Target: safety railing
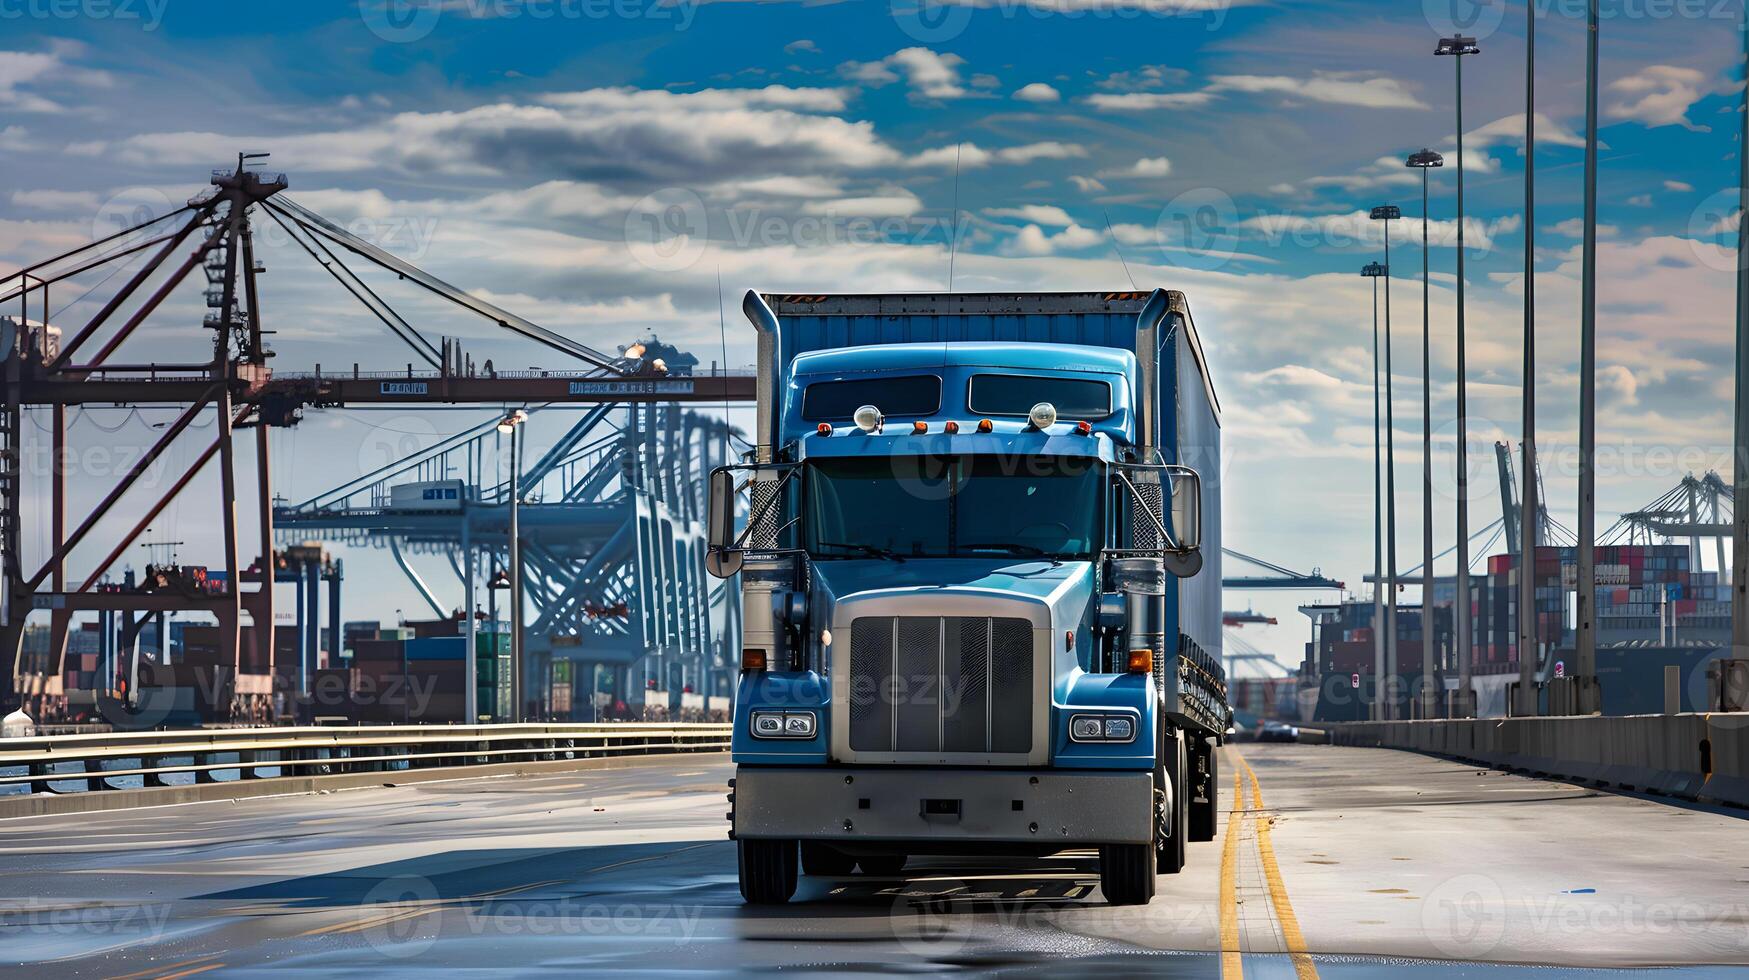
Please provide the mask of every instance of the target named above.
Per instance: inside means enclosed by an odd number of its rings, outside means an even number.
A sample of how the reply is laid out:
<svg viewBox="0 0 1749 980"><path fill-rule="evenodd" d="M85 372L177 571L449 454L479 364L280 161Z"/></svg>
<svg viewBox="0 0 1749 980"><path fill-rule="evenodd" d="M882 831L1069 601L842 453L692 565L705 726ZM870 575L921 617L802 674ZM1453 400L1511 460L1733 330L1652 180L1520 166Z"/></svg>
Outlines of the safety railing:
<svg viewBox="0 0 1749 980"><path fill-rule="evenodd" d="M145 788L267 778L416 770L663 754L728 751L731 727L723 724L627 723L619 724L519 724L468 726L380 726L272 728L61 735L0 740L0 795L59 793Z"/></svg>

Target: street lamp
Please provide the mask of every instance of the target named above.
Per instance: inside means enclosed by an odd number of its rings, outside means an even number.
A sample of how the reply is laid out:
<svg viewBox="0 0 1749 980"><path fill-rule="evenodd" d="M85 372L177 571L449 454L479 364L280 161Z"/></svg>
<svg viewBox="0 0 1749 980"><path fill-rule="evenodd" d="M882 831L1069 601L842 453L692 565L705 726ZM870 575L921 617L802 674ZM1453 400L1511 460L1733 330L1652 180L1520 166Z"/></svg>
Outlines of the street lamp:
<svg viewBox="0 0 1749 980"><path fill-rule="evenodd" d="M1363 267L1360 275L1372 279L1373 305L1373 318L1375 458L1375 524L1374 611L1373 622L1375 665L1375 683L1373 701L1374 720L1384 720L1385 632L1383 561L1383 516L1381 411L1379 377L1379 348L1378 279L1386 276L1386 267L1374 261Z"/></svg>
<svg viewBox="0 0 1749 980"><path fill-rule="evenodd" d="M1431 433L1430 301L1428 170L1443 167L1443 156L1425 148L1407 158L1406 166L1420 169L1423 205L1422 233L1423 271L1423 389L1424 397L1423 484L1422 649L1422 680L1420 686L1420 717L1433 718L1438 710L1433 683L1435 673L1433 657L1433 606L1434 574Z"/></svg>
<svg viewBox="0 0 1749 980"><path fill-rule="evenodd" d="M1536 610L1535 568L1540 516L1539 489L1536 478L1535 413L1534 186L1534 65L1536 4L1527 4L1526 102L1523 321L1523 470L1521 476L1521 536L1518 608L1518 644L1519 670L1515 716L1538 715L1538 696L1534 684L1540 641Z"/></svg>
<svg viewBox="0 0 1749 980"><path fill-rule="evenodd" d="M511 657L512 721L522 721L524 712L523 693L524 684L522 646L523 618L523 596L519 525L520 493L520 445L519 432L529 415L523 410L519 409L508 414L497 425L497 432L510 436L509 519L508 535L511 624L510 651Z"/></svg>
<svg viewBox="0 0 1749 980"><path fill-rule="evenodd" d="M1373 208L1370 213L1371 220L1383 221L1384 264L1384 407L1386 510L1386 571L1388 579L1386 657L1388 672L1394 682L1399 675L1397 624L1397 565L1394 466L1394 407L1392 353L1392 330L1390 272L1390 222L1401 218L1400 208L1394 205L1381 205ZM1395 698L1393 694L1391 701L1393 716L1395 712Z"/></svg>
<svg viewBox="0 0 1749 980"><path fill-rule="evenodd" d="M1464 167L1463 151L1462 74L1462 57L1481 53L1475 38L1456 35L1439 41L1434 55L1453 57L1456 71L1456 218L1457 226L1456 343L1456 534L1457 562L1454 610L1455 641L1460 677L1449 713L1450 717L1469 717L1475 713L1472 687L1471 598L1469 583L1467 392L1465 330Z"/></svg>

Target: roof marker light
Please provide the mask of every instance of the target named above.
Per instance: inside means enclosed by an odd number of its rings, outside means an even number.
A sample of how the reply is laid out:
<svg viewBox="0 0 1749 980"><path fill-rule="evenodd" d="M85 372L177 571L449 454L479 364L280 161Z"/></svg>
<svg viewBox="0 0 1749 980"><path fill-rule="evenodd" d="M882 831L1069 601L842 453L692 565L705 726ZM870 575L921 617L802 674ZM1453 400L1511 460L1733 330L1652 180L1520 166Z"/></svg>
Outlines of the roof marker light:
<svg viewBox="0 0 1749 980"><path fill-rule="evenodd" d="M865 405L858 408L855 412L853 418L858 428L867 433L874 433L879 431L884 421L881 411L875 405Z"/></svg>
<svg viewBox="0 0 1749 980"><path fill-rule="evenodd" d="M920 435L928 433L928 422L919 420L913 423L913 434Z"/></svg>
<svg viewBox="0 0 1749 980"><path fill-rule="evenodd" d="M828 423L822 422L817 427L817 433L822 436L830 436L833 431L832 426Z"/></svg>
<svg viewBox="0 0 1749 980"><path fill-rule="evenodd" d="M977 425L977 431L981 433L989 433L993 431L993 422L989 419L981 419Z"/></svg>
<svg viewBox="0 0 1749 980"><path fill-rule="evenodd" d="M1050 402L1041 402L1033 406L1029 412L1029 421L1036 428L1042 430L1048 428L1056 423L1058 419L1058 413L1056 407Z"/></svg>
<svg viewBox="0 0 1749 980"><path fill-rule="evenodd" d="M1092 428L1089 422L1084 420L1076 423L1076 431L1078 435L1086 436L1091 434Z"/></svg>
<svg viewBox="0 0 1749 980"><path fill-rule="evenodd" d="M950 435L958 433L960 429L959 422L949 420L944 425L944 431Z"/></svg>

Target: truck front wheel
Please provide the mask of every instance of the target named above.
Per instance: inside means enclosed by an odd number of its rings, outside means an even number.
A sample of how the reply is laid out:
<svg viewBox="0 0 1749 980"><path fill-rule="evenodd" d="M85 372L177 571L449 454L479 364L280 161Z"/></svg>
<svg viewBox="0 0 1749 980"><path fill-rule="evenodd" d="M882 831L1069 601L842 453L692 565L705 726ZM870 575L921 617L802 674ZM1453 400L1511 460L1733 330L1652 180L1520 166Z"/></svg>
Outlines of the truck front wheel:
<svg viewBox="0 0 1749 980"><path fill-rule="evenodd" d="M737 852L740 891L746 901L752 904L782 904L788 902L796 890L798 871L798 845L796 840L738 839Z"/></svg>
<svg viewBox="0 0 1749 980"><path fill-rule="evenodd" d="M1114 905L1128 905L1145 904L1155 896L1157 882L1155 848L1148 844L1114 844L1101 846L1099 850L1101 887L1108 901Z"/></svg>

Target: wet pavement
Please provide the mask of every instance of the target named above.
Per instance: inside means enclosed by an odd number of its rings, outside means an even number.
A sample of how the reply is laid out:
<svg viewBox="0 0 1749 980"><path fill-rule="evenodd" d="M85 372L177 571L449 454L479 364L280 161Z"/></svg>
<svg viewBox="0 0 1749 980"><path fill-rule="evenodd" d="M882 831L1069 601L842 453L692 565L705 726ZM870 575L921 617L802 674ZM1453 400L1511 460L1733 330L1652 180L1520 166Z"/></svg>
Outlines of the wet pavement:
<svg viewBox="0 0 1749 980"><path fill-rule="evenodd" d="M1738 813L1610 794L1386 750L1249 744L1223 753L1223 821L1213 842L1192 844L1185 873L1161 878L1159 896L1146 908L1106 905L1090 853L1027 861L916 859L901 878L804 879L792 906L750 910L736 892L734 846L724 838L726 761L698 756L615 770L467 780L306 796L0 821L0 972L43 977L327 976L480 973L622 974L935 972L1305 978L1591 976L1631 967L1667 967L1658 977L1748 975L1749 931L1749 823Z"/></svg>

